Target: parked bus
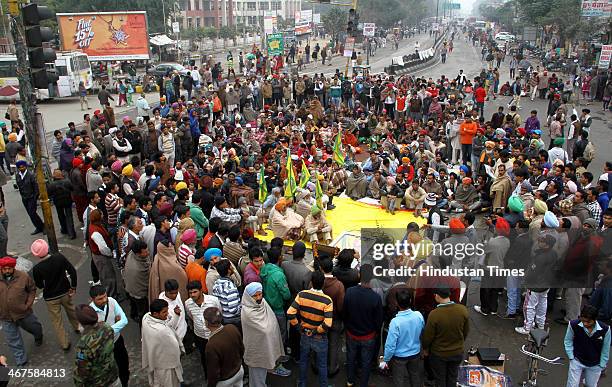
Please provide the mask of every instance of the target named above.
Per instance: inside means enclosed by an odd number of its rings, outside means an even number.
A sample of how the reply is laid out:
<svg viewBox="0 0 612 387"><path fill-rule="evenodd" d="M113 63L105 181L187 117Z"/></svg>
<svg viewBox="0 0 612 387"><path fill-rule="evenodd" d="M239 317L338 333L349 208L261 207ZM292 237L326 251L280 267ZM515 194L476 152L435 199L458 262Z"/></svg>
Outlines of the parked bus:
<svg viewBox="0 0 612 387"><path fill-rule="evenodd" d="M82 81L89 91L93 85L93 78L89 60L87 55L81 52L57 52L57 58L54 63L47 63L46 67L48 71L55 72L58 76L58 81L48 89L35 89L36 99L43 100L54 98L68 97L77 95L79 83ZM17 60L15 55L0 55L0 101L9 101L13 99L19 100L19 84L17 76Z"/></svg>

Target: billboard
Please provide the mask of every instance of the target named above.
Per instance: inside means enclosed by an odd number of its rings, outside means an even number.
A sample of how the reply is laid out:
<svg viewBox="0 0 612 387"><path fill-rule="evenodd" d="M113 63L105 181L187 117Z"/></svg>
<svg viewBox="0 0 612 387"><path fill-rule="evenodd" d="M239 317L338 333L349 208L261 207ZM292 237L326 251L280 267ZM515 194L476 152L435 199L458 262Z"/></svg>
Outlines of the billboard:
<svg viewBox="0 0 612 387"><path fill-rule="evenodd" d="M312 20L313 22L313 14L312 10L299 10L295 12L295 25L294 29L296 35L300 35L307 34L312 32L311 25Z"/></svg>
<svg viewBox="0 0 612 387"><path fill-rule="evenodd" d="M585 17L597 17L610 18L612 11L612 0L582 0L581 15Z"/></svg>
<svg viewBox="0 0 612 387"><path fill-rule="evenodd" d="M144 10L134 12L100 12L67 14L58 12L57 17L62 51L80 50L87 54L90 60L149 60L149 48L146 13Z"/></svg>
<svg viewBox="0 0 612 387"><path fill-rule="evenodd" d="M363 23L363 35L367 37L374 37L376 28L375 23Z"/></svg>
<svg viewBox="0 0 612 387"><path fill-rule="evenodd" d="M601 69L606 69L609 67L612 54L612 45L602 45L599 60L598 68Z"/></svg>
<svg viewBox="0 0 612 387"><path fill-rule="evenodd" d="M284 55L284 48L283 33L276 33L274 34L269 34L267 37L268 54L273 56L276 55Z"/></svg>

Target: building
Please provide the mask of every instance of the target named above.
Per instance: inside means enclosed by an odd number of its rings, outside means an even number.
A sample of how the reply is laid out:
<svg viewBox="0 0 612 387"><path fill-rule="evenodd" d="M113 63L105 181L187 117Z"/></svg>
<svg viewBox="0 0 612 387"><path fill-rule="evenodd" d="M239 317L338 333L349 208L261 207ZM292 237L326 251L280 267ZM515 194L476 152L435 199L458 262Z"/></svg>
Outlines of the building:
<svg viewBox="0 0 612 387"><path fill-rule="evenodd" d="M264 12L272 11L286 20L294 18L295 11L301 10L301 0L261 0L257 1L247 0L185 0L181 2L181 11L184 29L196 29L206 27L213 27L218 28L222 26L230 26L240 24L248 26L262 25Z"/></svg>

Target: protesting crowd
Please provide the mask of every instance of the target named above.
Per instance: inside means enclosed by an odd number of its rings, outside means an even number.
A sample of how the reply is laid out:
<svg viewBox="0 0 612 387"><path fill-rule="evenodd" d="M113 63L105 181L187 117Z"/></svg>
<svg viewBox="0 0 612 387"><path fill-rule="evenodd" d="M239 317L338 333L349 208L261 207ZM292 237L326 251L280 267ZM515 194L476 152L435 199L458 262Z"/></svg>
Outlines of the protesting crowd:
<svg viewBox="0 0 612 387"><path fill-rule="evenodd" d="M570 362L567 386L578 387L583 377L593 387L608 363L612 314L612 211L610 207L612 161L602 171L589 168L597 149L589 139L592 121L589 108L575 113L563 100L554 81L543 92L552 101L547 112L520 113L518 97L491 116L484 116L484 104L495 104L487 71L470 80L461 69L456 76L434 78L331 74L293 76L258 68L260 53L254 52L251 66L235 75L205 66L187 75L166 74L159 105L151 108L142 94L135 102L139 117L116 120L110 93L104 89L98 96L101 106L79 126L70 122L68 132L55 131L51 153L57 164L47 185L63 235L83 242L92 278L88 304L73 305L78 273L68 259L39 239L30 246L36 262L31 274L15 269L16 259L6 254L7 232L1 233L0 311L5 338L18 366L29 364L21 329L33 335L38 346L43 342L43 329L31 307L39 287L61 348L75 353L72 374L76 386L129 385L131 369L144 369L150 386L184 386L183 357L198 355L207 386L265 386L268 374L288 378L291 374L287 364L295 360L300 387L313 378L323 387L346 367L346 386L367 387L373 368L390 377L394 386L456 386L469 329L467 293L478 284L467 275L377 277L378 268L423 267L469 269L492 266L524 270L524 276L482 276L474 310L485 317L516 320L516 335L557 323L567 327L564 344ZM333 200L340 197L374 204L390 214L412 211L416 220L407 225L405 238L412 243L451 245L484 243L484 253L459 257L431 252L391 256L375 262L352 249L312 254L311 245L329 245L342 230L334 230L327 218L340 215ZM38 188L27 158L14 159L16 184L37 235L45 226L36 212ZM141 334L141 365L130 359L121 333L128 324L137 324ZM63 324L64 311L79 340L72 344ZM554 300L564 303L564 315L553 315ZM6 135L7 146L20 140L15 132Z"/></svg>

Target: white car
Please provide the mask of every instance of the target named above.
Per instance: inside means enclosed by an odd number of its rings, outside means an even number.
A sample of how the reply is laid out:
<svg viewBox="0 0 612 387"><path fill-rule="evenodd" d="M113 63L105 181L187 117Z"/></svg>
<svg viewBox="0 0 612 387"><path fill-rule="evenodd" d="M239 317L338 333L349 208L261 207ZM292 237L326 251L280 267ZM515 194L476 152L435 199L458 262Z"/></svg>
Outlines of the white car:
<svg viewBox="0 0 612 387"><path fill-rule="evenodd" d="M513 41L516 39L515 36L507 32L501 32L495 35L495 40L506 41Z"/></svg>

